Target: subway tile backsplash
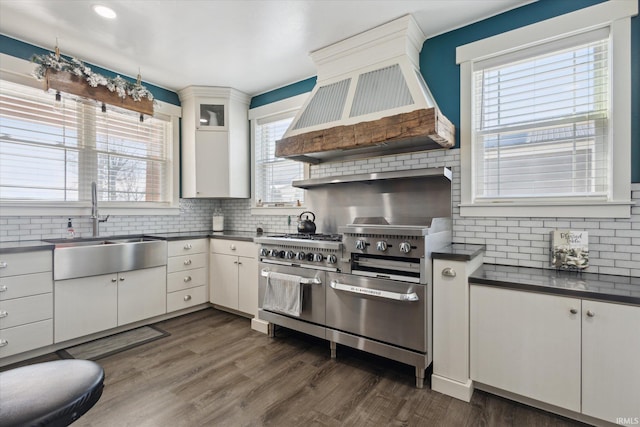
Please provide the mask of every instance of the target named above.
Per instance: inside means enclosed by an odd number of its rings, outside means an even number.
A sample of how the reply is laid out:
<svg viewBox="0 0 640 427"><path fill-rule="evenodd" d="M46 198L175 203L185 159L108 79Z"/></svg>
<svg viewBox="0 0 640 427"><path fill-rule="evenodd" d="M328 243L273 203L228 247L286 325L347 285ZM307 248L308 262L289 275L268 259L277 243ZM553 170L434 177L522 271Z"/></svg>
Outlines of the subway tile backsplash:
<svg viewBox="0 0 640 427"><path fill-rule="evenodd" d="M584 230L589 232L590 265L587 272L640 277L640 183L632 184L632 199L636 202L630 219L542 218L503 218L460 217L458 205L460 201L460 168L459 149L452 149L388 156L354 161L336 162L311 166L311 178L373 172L448 166L452 169L453 233L454 242L486 245L485 262L489 263L530 267L549 268L550 231L561 228ZM292 216L289 224L287 215L275 216L251 215L251 201L247 199L201 200L183 198L180 202L180 215L170 216L112 216L107 223L101 223L101 235L122 235L211 229L211 216L214 208L222 207L225 217L225 230L254 231L259 225L268 233L296 232L296 218ZM21 240L35 240L65 237L67 217L39 216L35 217L0 217L0 241ZM74 218L73 223L77 236L91 236L91 219L87 216Z"/></svg>

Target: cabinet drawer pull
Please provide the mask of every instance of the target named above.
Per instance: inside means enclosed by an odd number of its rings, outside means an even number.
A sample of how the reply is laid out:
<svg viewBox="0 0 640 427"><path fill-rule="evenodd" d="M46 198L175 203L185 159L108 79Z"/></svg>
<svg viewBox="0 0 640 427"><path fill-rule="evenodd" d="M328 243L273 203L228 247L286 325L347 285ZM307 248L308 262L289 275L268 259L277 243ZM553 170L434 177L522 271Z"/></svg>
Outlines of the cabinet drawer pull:
<svg viewBox="0 0 640 427"><path fill-rule="evenodd" d="M190 265L192 264L192 260L190 259L184 261L184 265Z"/></svg>
<svg viewBox="0 0 640 427"><path fill-rule="evenodd" d="M186 282L188 282L192 280L192 277L191 276L188 276L184 277L183 281Z"/></svg>
<svg viewBox="0 0 640 427"><path fill-rule="evenodd" d="M6 268L8 267L8 263L4 261L0 261L0 268Z"/></svg>
<svg viewBox="0 0 640 427"><path fill-rule="evenodd" d="M184 301L190 301L192 299L191 295L187 295L183 297Z"/></svg>
<svg viewBox="0 0 640 427"><path fill-rule="evenodd" d="M0 318L4 318L8 316L8 312L6 311L0 311Z"/></svg>
<svg viewBox="0 0 640 427"><path fill-rule="evenodd" d="M184 249L187 250L188 250L192 249L192 245L188 243L184 245Z"/></svg>
<svg viewBox="0 0 640 427"><path fill-rule="evenodd" d="M571 314L577 314L578 312L579 311L575 308L571 308L570 311Z"/></svg>
<svg viewBox="0 0 640 427"><path fill-rule="evenodd" d="M233 244L230 245L230 250L234 251L236 250L236 246Z"/></svg>
<svg viewBox="0 0 640 427"><path fill-rule="evenodd" d="M1 287L0 285L0 292L6 292L8 289L6 285L2 285Z"/></svg>
<svg viewBox="0 0 640 427"><path fill-rule="evenodd" d="M587 313L586 313L588 317L593 317L595 316L595 312L591 311L592 310L587 310Z"/></svg>
<svg viewBox="0 0 640 427"><path fill-rule="evenodd" d="M8 341L4 339L0 339L0 347L4 347L8 345Z"/></svg>
<svg viewBox="0 0 640 427"><path fill-rule="evenodd" d="M442 274L443 276L452 277L456 277L456 273L454 269L450 267L448 267L442 270Z"/></svg>

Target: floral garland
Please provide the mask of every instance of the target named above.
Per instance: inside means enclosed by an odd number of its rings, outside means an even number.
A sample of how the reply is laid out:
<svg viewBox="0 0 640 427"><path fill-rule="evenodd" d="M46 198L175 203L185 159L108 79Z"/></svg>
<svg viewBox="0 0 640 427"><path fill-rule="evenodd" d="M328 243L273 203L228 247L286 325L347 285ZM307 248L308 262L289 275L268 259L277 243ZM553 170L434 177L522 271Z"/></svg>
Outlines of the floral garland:
<svg viewBox="0 0 640 427"><path fill-rule="evenodd" d="M68 72L78 77L84 78L91 87L103 86L112 92L116 92L119 97L124 99L128 96L132 97L135 101L140 101L144 98L153 101L153 95L145 86L141 85L139 80L135 83L131 83L118 75L114 78L109 78L94 72L90 68L77 58L66 59L62 56L52 53L45 55L34 55L31 60L39 65L33 74L37 79L41 80L45 78L46 71L49 67L55 70Z"/></svg>

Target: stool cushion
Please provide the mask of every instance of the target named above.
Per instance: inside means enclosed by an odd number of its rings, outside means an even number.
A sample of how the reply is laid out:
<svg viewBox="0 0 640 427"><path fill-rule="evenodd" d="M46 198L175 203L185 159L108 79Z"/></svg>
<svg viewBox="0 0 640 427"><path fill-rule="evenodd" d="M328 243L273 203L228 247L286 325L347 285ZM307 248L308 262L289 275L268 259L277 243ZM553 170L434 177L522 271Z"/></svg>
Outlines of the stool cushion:
<svg viewBox="0 0 640 427"><path fill-rule="evenodd" d="M99 399L103 391L104 371L101 366L92 361L71 359L34 364L13 369L0 373L0 426L67 426L88 411Z"/></svg>

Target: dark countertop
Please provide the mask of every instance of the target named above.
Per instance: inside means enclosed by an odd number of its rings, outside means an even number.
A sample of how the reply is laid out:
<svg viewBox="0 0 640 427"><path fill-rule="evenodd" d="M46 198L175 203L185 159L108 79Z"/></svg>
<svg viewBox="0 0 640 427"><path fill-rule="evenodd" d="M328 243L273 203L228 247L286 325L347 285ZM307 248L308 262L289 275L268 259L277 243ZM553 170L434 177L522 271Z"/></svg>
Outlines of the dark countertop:
<svg viewBox="0 0 640 427"><path fill-rule="evenodd" d="M167 241L182 240L204 238L212 238L253 242L254 238L262 236L253 231L232 231L214 232L207 230L202 231L192 231L161 233L155 233L128 235L106 236L82 238L75 239L84 241L97 240L103 240L123 238L129 238L148 237ZM66 242L66 239L52 239L48 242L44 241L16 241L0 242L0 254L11 253L23 253L41 250L53 250L55 247L55 242Z"/></svg>
<svg viewBox="0 0 640 427"><path fill-rule="evenodd" d="M439 259L457 261L469 261L482 253L485 249L485 245L465 244L452 243L453 244L432 252L430 257L433 259Z"/></svg>
<svg viewBox="0 0 640 427"><path fill-rule="evenodd" d="M0 242L0 254L15 253L21 253L37 251L42 250L53 250L55 246L54 244L41 241L16 241L14 242Z"/></svg>
<svg viewBox="0 0 640 427"><path fill-rule="evenodd" d="M640 306L640 277L633 277L597 274L591 273L581 273L534 268L484 264L469 276L470 284L476 284L500 287L511 289L562 295L564 296L630 304Z"/></svg>

